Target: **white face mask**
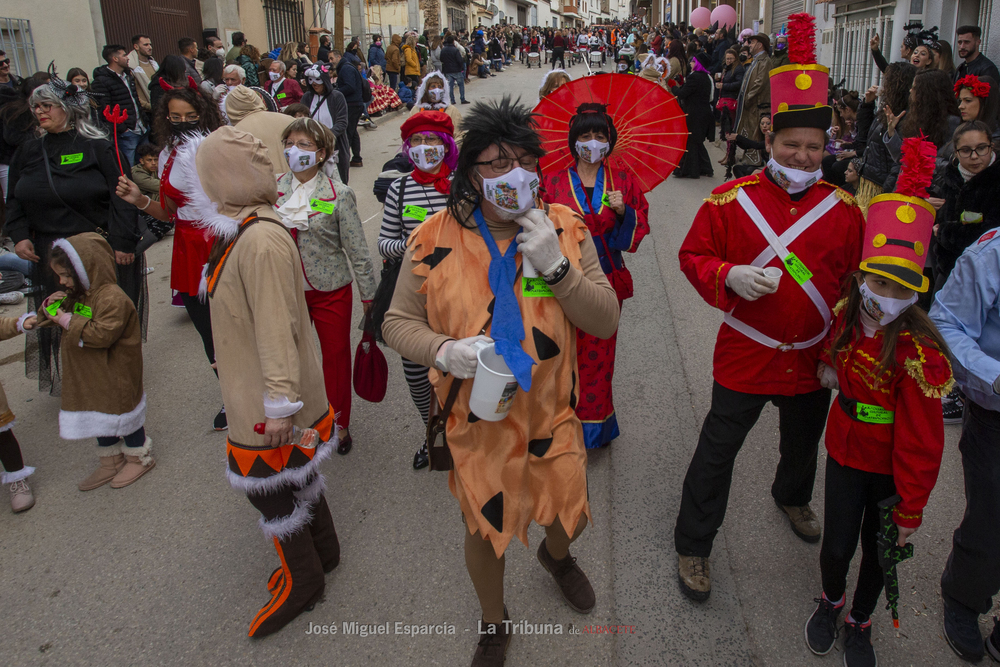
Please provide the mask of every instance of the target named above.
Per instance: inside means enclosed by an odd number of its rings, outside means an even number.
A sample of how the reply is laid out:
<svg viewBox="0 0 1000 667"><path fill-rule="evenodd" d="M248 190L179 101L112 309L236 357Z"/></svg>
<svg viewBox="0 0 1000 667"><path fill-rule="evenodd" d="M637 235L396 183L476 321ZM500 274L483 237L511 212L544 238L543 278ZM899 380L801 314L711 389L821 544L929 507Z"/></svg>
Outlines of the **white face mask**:
<svg viewBox="0 0 1000 667"><path fill-rule="evenodd" d="M423 145L419 146L414 146L409 148L408 155L417 168L423 171L430 171L436 168L444 160L445 154L445 147L442 145Z"/></svg>
<svg viewBox="0 0 1000 667"><path fill-rule="evenodd" d="M484 198L495 206L500 212L502 219L512 220L518 217L533 207L537 196L539 183L537 175L518 166L502 176L494 178L488 178L482 177Z"/></svg>
<svg viewBox="0 0 1000 667"><path fill-rule="evenodd" d="M628 67L629 66L625 63L620 63L618 66L618 71L623 72L627 71Z"/></svg>
<svg viewBox="0 0 1000 667"><path fill-rule="evenodd" d="M220 48L215 51L217 57L225 59L226 51L224 48Z"/></svg>
<svg viewBox="0 0 1000 667"><path fill-rule="evenodd" d="M822 169L810 172L782 166L772 157L767 164L770 173L776 183L790 194L796 194L805 190L820 180L822 176Z"/></svg>
<svg viewBox="0 0 1000 667"><path fill-rule="evenodd" d="M274 72L273 71L269 72L270 81L277 81L282 78L283 75L279 72Z"/></svg>
<svg viewBox="0 0 1000 667"><path fill-rule="evenodd" d="M428 91L430 99L433 101L431 102L439 103L443 100L444 96L444 89L431 89Z"/></svg>
<svg viewBox="0 0 1000 667"><path fill-rule="evenodd" d="M897 318L900 314L917 301L918 295L914 292L909 299L898 299L876 295L867 285L863 279L859 286L863 306L866 312L882 326L886 326Z"/></svg>
<svg viewBox="0 0 1000 667"><path fill-rule="evenodd" d="M294 172L301 172L309 169L317 164L317 151L304 151L295 146L293 146L285 149L284 153L290 169Z"/></svg>
<svg viewBox="0 0 1000 667"><path fill-rule="evenodd" d="M610 146L608 142L602 142L596 139L585 142L576 141L576 150L579 157L583 160L590 163L597 163L603 160L610 152Z"/></svg>

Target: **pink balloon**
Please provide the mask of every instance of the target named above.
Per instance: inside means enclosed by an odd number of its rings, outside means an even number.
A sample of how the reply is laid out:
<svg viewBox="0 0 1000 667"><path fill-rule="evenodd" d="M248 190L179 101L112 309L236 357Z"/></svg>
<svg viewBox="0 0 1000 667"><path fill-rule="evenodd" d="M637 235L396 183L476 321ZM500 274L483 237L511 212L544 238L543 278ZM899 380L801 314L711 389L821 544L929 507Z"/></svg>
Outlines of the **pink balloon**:
<svg viewBox="0 0 1000 667"><path fill-rule="evenodd" d="M737 15L735 8L729 5L721 4L712 11L710 19L713 24L718 22L720 28L728 28L736 25Z"/></svg>
<svg viewBox="0 0 1000 667"><path fill-rule="evenodd" d="M711 10L706 7L698 7L691 12L689 19L689 24L695 28L708 29L711 25Z"/></svg>

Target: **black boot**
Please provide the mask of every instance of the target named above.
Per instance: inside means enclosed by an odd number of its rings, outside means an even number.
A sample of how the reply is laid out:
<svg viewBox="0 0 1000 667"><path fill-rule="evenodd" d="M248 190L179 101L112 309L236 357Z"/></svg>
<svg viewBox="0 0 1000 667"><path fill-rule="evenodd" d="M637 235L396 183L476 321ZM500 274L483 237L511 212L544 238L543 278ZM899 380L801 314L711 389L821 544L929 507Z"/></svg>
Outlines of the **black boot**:
<svg viewBox="0 0 1000 667"><path fill-rule="evenodd" d="M272 597L253 619L248 633L250 637L262 637L278 631L294 619L304 610L311 609L322 596L325 584L321 562L315 548L309 528L305 526L293 535L283 540L272 538L281 564L281 573L272 576L268 582Z"/></svg>
<svg viewBox="0 0 1000 667"><path fill-rule="evenodd" d="M314 516L309 526L312 536L313 543L322 565L323 572L328 573L337 567L340 561L340 547L333 520L324 494L320 496L319 500L314 510Z"/></svg>

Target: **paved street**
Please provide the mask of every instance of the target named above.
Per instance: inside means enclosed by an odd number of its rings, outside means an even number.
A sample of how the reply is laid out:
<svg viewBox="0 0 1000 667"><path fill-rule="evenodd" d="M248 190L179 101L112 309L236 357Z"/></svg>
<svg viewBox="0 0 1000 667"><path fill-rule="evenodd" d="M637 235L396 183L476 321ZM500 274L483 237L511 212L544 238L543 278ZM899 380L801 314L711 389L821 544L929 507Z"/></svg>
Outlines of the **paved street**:
<svg viewBox="0 0 1000 667"><path fill-rule="evenodd" d="M479 607L464 566L461 515L443 473L411 470L411 458L423 439L421 421L409 398L397 354L385 348L391 374L388 395L379 405L355 398L351 429L355 449L324 463L329 500L343 550L341 565L327 577L325 600L273 637L251 641L245 636L251 618L267 600L266 578L279 563L272 547L257 528L258 513L225 481L224 435L210 429L222 398L186 311L169 306L170 237L148 251L151 307L144 359L149 411L146 427L153 444L157 468L131 487L80 493L76 485L97 463L95 442L65 442L58 437L58 399L41 393L24 375L22 338L0 343L0 379L10 399L27 464L39 469L31 479L38 504L24 515L11 515L0 493L0 591L5 629L0 658L9 665L227 665L334 664L348 666L468 665L474 650ZM722 179L718 167L716 179L669 180L649 196L652 232L629 262L637 289L621 315L615 394L622 435L609 449L590 454L589 487L594 523L572 549L597 592L597 608L585 618L568 609L534 555L544 531L533 525L528 549L515 540L507 551L506 597L512 620L563 625L567 635L515 635L509 649L508 666L681 665L840 665L841 647L825 658L812 657L803 643L803 625L820 593L818 548L794 537L769 495L777 457L777 411L768 407L738 460L728 515L713 552L711 601L697 606L677 591L673 530L683 477L708 405L714 339L722 314L703 303L678 270L678 248L701 201ZM948 427L942 474L915 542L916 558L899 567L902 596L899 632L882 608L875 613L873 638L881 666L960 665L942 638L939 578L964 506L958 427ZM362 131L364 167L350 172L373 258L382 210L370 188L381 166L398 148L403 113L380 120L377 131ZM466 92L471 101L509 92L534 105L542 72L517 65L493 79L473 82ZM394 632L396 622L406 625L442 624L451 634L412 637ZM388 624L388 634L344 634L344 623ZM618 636L588 633L585 626L630 625L632 631ZM822 462L813 507L823 514ZM306 634L312 625L336 625L337 634ZM5 307L2 315L17 315L23 308Z"/></svg>

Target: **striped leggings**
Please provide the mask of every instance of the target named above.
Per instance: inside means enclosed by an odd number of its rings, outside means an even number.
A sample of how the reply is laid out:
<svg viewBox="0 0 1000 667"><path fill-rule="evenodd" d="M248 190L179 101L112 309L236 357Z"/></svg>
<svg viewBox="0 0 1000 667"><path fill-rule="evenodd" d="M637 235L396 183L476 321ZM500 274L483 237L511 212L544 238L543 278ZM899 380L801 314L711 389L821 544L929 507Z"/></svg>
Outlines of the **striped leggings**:
<svg viewBox="0 0 1000 667"><path fill-rule="evenodd" d="M418 410L425 425L427 423L432 391L432 386L428 378L428 368L402 357L402 363L405 377L414 404Z"/></svg>

